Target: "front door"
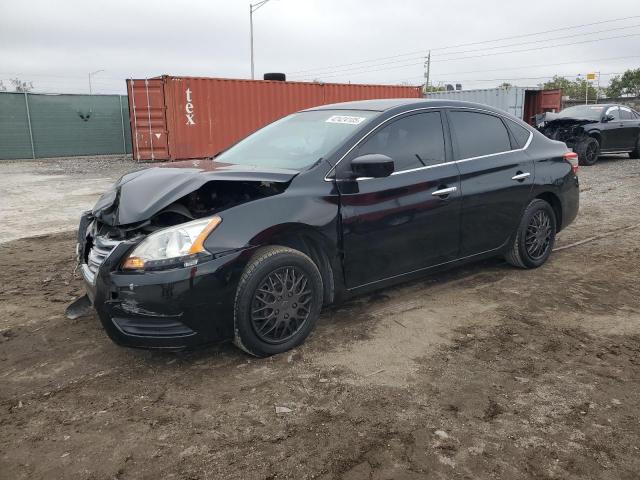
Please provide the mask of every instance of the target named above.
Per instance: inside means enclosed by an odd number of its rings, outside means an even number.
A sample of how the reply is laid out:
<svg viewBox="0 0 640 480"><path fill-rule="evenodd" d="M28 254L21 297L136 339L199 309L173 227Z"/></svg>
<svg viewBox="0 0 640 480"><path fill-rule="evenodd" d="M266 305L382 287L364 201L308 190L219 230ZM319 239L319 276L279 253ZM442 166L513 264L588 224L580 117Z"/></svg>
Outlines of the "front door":
<svg viewBox="0 0 640 480"><path fill-rule="evenodd" d="M371 134L353 150L336 174L341 204L345 282L348 288L353 288L449 261L456 258L458 252L460 199L458 170L454 163L446 163L448 146L440 111L425 111L404 116L386 123ZM394 159L394 173L386 178L350 179L350 160L359 156L373 153L386 155Z"/></svg>
<svg viewBox="0 0 640 480"><path fill-rule="evenodd" d="M491 251L503 246L517 228L534 180L534 167L533 162L524 149L531 134L522 126L496 115L470 110L450 110L448 114L455 155L461 177L461 236L460 255L464 257ZM509 129L505 122L510 122Z"/></svg>
<svg viewBox="0 0 640 480"><path fill-rule="evenodd" d="M619 106L614 106L607 109L604 116L612 115L613 119L602 123L601 132L601 150L606 151L616 151L625 149L625 138L624 125L621 120Z"/></svg>

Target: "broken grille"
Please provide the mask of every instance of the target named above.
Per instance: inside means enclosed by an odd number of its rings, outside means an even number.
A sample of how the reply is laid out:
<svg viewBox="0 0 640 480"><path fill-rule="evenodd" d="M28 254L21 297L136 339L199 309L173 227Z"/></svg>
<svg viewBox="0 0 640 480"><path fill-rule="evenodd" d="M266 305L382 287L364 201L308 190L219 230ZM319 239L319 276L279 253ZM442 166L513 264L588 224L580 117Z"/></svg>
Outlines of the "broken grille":
<svg viewBox="0 0 640 480"><path fill-rule="evenodd" d="M115 248L120 242L103 237L98 236L93 238L93 242L87 255L85 267L83 269L88 280L94 283L95 277L100 267Z"/></svg>

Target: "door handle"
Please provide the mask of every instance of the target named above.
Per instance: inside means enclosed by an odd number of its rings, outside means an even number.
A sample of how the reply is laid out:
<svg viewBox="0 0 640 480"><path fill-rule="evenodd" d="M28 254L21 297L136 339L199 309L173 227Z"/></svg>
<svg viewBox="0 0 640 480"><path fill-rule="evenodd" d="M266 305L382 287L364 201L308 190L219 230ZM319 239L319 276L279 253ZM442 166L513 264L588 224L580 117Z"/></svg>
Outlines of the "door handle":
<svg viewBox="0 0 640 480"><path fill-rule="evenodd" d="M512 180L520 181L525 179L530 176L530 172L519 172L521 173L517 173L514 177L513 175Z"/></svg>
<svg viewBox="0 0 640 480"><path fill-rule="evenodd" d="M456 191L457 187L453 186L455 187L450 187L437 190L433 192L432 193L433 196L445 196Z"/></svg>

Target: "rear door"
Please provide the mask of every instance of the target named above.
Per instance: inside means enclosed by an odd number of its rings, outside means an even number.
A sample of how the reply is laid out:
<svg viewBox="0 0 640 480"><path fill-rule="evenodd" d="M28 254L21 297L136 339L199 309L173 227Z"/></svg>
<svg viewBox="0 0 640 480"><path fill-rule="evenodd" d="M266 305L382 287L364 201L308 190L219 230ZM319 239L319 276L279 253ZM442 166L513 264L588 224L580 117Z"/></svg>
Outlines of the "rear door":
<svg viewBox="0 0 640 480"><path fill-rule="evenodd" d="M455 163L447 163L450 151L440 111L426 111L400 117L385 124L372 133L341 162L337 174L341 205L340 209L342 221L345 279L349 289L452 260L457 257L459 237L460 188L458 171ZM391 176L384 178L349 179L351 159L373 153L386 155L394 159L395 171Z"/></svg>
<svg viewBox="0 0 640 480"><path fill-rule="evenodd" d="M455 158L461 175L461 235L460 256L464 257L490 251L503 246L517 227L523 210L529 197L534 178L534 167L532 159L527 155L525 148L531 140L532 133L524 127L492 113L467 109L453 109L448 111L449 123L451 130Z"/></svg>
<svg viewBox="0 0 640 480"><path fill-rule="evenodd" d="M629 107L620 106L620 118L622 126L622 132L621 136L624 143L624 148L630 150L634 149L638 138L640 134L640 119L638 119L633 111Z"/></svg>

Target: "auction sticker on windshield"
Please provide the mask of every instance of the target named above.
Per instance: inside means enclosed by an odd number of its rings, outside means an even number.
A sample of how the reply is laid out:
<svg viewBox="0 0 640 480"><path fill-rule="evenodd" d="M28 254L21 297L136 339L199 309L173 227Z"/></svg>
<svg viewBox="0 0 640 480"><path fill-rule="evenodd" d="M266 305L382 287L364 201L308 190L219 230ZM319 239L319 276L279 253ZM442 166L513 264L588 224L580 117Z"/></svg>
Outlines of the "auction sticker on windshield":
<svg viewBox="0 0 640 480"><path fill-rule="evenodd" d="M328 118L325 122L328 123L335 123L346 124L357 125L361 123L365 120L365 117L349 116L339 115L335 115Z"/></svg>

